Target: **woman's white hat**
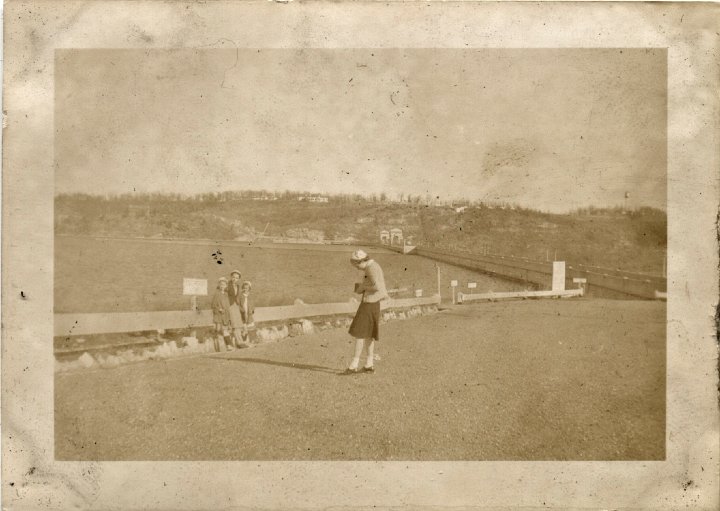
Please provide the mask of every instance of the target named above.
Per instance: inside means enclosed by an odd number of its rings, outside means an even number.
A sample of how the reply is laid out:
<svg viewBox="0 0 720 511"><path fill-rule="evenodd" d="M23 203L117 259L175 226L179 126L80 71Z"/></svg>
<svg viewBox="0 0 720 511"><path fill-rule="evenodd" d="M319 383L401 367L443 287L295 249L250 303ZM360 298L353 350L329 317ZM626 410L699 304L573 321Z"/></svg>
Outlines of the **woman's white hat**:
<svg viewBox="0 0 720 511"><path fill-rule="evenodd" d="M360 249L357 250L352 253L351 257L351 261L361 261L367 258L368 254L364 251Z"/></svg>

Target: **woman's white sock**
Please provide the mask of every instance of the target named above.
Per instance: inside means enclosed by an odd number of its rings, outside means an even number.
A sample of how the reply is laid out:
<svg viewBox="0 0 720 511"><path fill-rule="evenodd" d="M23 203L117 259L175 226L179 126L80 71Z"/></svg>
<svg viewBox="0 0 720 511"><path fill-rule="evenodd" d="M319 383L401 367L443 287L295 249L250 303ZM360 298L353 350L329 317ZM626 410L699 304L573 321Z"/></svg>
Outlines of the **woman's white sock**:
<svg viewBox="0 0 720 511"><path fill-rule="evenodd" d="M373 366L374 358L374 340L370 340L367 351L367 358L365 367L371 367Z"/></svg>

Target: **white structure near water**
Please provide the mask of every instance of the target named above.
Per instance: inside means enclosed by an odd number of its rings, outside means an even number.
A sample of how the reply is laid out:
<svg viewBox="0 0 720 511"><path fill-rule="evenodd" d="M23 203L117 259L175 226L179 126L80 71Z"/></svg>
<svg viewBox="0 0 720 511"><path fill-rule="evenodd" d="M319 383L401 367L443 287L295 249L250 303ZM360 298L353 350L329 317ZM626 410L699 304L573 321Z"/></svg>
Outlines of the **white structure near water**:
<svg viewBox="0 0 720 511"><path fill-rule="evenodd" d="M403 231L398 228L393 228L389 230L380 230L380 240L382 244L399 245L403 245L404 243Z"/></svg>
<svg viewBox="0 0 720 511"><path fill-rule="evenodd" d="M394 229L390 229L390 244L393 245L397 244L402 246L403 242L403 233L401 229L397 228L392 228Z"/></svg>
<svg viewBox="0 0 720 511"><path fill-rule="evenodd" d="M552 286L552 291L565 291L565 261L553 261Z"/></svg>

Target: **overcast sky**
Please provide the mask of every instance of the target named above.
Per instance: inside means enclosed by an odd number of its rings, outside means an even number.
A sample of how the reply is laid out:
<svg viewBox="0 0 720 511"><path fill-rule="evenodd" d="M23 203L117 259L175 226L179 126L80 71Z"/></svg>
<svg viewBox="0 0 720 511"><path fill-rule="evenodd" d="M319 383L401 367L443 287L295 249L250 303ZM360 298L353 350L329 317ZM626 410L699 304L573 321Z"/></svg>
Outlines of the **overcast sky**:
<svg viewBox="0 0 720 511"><path fill-rule="evenodd" d="M243 189L302 190L323 193L402 193L511 202L543 210L561 211L589 205L608 206L622 204L625 191L630 192L629 206L649 205L665 209L666 187L666 54L664 50L606 49L518 50L497 49L215 50L60 50L56 57L56 192L115 193L159 191L189 193Z"/></svg>

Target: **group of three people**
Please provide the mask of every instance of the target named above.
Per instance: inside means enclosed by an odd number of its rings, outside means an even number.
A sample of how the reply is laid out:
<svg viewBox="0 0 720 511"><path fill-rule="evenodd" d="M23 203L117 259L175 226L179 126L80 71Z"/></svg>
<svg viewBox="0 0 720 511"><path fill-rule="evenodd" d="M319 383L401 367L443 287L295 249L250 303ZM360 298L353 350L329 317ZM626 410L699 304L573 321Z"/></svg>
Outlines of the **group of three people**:
<svg viewBox="0 0 720 511"><path fill-rule="evenodd" d="M383 271L378 263L362 250L357 250L351 254L351 264L364 273L363 281L355 284L355 292L362 295L361 302L349 329L349 334L356 339L354 355L350 364L345 373L373 372L375 356L374 352L375 342L379 341L380 302L389 298L384 279ZM231 331L231 347L237 348L246 346L248 327L253 324L253 311L249 297L251 286L249 281L240 282L241 275L239 271L233 270L230 283L224 276L219 279L217 290L212 302L213 318L218 339L224 341L225 332ZM367 346L366 362L361 370L359 367L360 359Z"/></svg>
<svg viewBox="0 0 720 511"><path fill-rule="evenodd" d="M222 347L226 346L225 336L229 336L228 349L246 347L248 335L248 329L254 325L253 315L254 311L249 297L252 284L248 281L240 282L241 274L239 270L232 270L230 281L225 277L218 278L217 289L211 304L214 325L218 343L222 343Z"/></svg>

